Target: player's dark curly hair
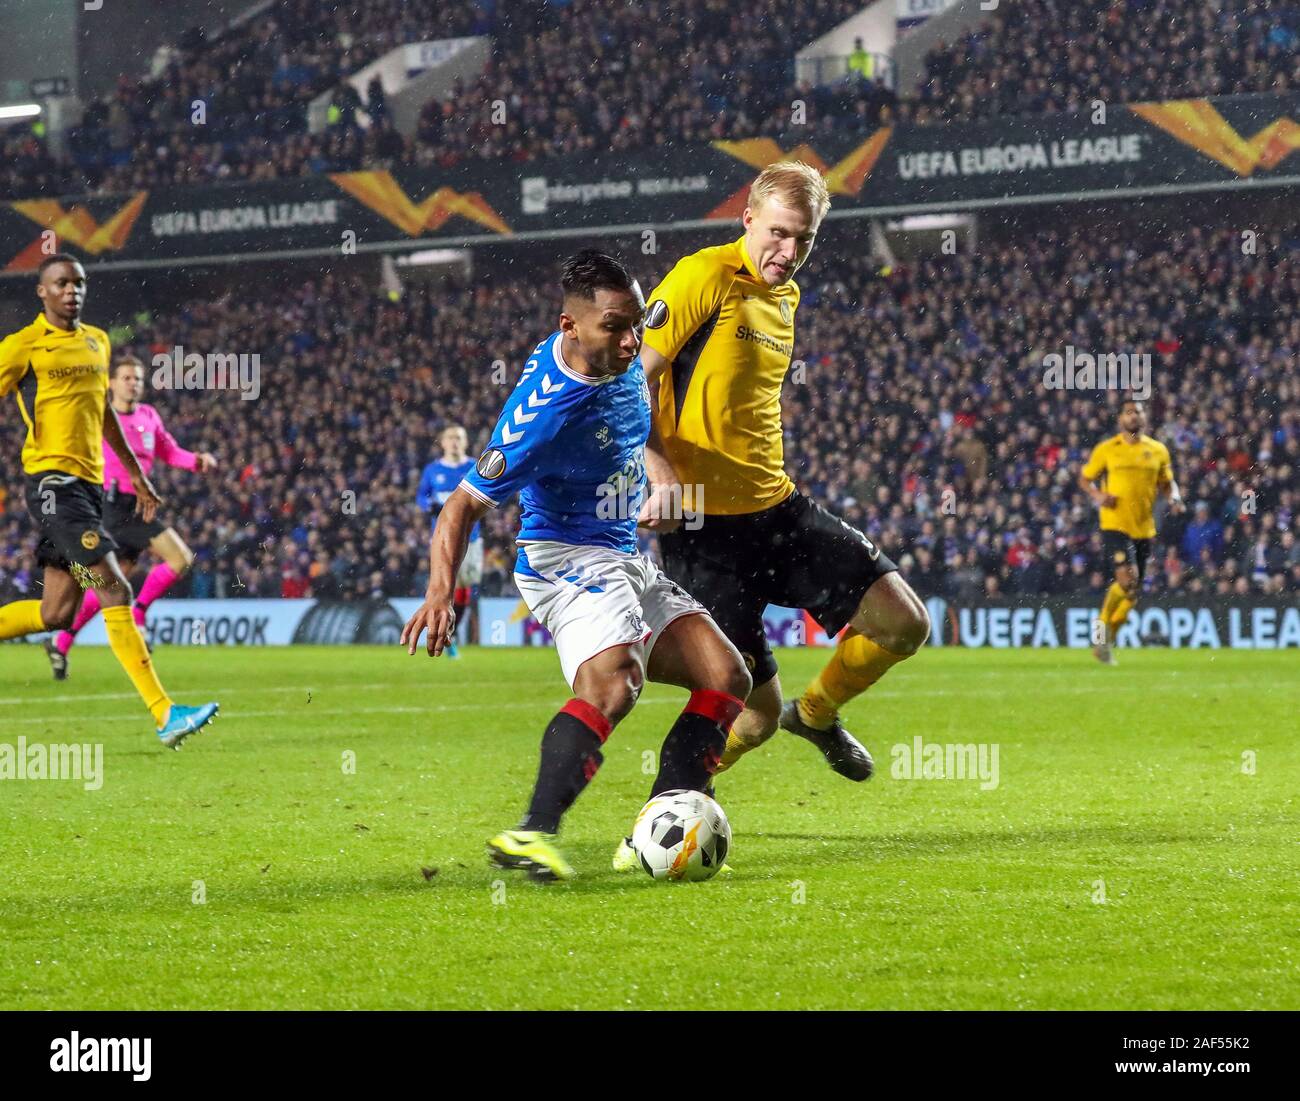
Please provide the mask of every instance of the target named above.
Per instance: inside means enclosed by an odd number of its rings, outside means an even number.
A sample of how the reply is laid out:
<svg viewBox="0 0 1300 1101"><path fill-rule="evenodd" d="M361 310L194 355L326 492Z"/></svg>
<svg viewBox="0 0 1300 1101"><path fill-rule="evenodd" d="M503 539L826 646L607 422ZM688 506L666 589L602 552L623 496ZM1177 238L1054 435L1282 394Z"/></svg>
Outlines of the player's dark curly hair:
<svg viewBox="0 0 1300 1101"><path fill-rule="evenodd" d="M613 257L596 249L584 249L563 260L561 271L561 284L566 298L574 296L593 301L597 289L630 291L633 284L632 278L622 263Z"/></svg>

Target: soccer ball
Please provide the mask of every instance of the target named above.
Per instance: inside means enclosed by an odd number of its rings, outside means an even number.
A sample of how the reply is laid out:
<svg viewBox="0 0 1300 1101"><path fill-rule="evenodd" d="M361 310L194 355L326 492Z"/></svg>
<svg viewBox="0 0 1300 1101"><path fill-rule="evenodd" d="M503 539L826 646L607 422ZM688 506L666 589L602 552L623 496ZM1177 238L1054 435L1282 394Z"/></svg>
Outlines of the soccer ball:
<svg viewBox="0 0 1300 1101"><path fill-rule="evenodd" d="M715 800L699 791L674 789L652 798L639 813L632 834L632 846L646 872L656 879L699 881L713 878L724 862L731 844L731 830L725 812Z"/></svg>

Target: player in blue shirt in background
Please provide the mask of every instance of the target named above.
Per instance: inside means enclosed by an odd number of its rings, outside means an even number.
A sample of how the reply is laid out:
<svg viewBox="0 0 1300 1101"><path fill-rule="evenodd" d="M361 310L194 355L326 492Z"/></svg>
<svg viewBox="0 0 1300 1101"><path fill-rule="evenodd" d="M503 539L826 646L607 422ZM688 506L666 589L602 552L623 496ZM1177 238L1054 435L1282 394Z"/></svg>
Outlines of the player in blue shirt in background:
<svg viewBox="0 0 1300 1101"><path fill-rule="evenodd" d="M462 425L449 425L440 434L442 457L429 463L423 470L417 493L417 503L422 510L432 514L432 525L435 530L442 509L459 483L474 468L474 461L467 457L468 433ZM483 570L483 545L481 537L481 525L477 524L472 529L466 555L457 574L453 602L457 623L463 618L467 609L472 612L466 641L473 641L476 624L472 620L474 589L481 583ZM458 657L454 636L446 649L449 657Z"/></svg>
<svg viewBox="0 0 1300 1101"><path fill-rule="evenodd" d="M454 581L473 528L487 511L520 494L521 520L514 580L534 616L551 632L573 696L550 721L543 736L540 767L528 812L517 829L503 831L488 842L489 860L500 867L519 869L540 880L569 879L575 874L553 843L562 817L602 764L601 746L635 703L645 679L686 687L692 695L663 742L652 795L671 789L707 790L731 728L752 685L743 660L703 607L637 551L636 520L645 491L644 448L650 429L650 397L638 356L645 304L640 290L617 259L586 249L563 262L560 328L536 346L501 414L488 448L444 505L431 544L431 577L425 601L405 626L400 641L413 656L424 631L430 656L441 654L455 629Z"/></svg>

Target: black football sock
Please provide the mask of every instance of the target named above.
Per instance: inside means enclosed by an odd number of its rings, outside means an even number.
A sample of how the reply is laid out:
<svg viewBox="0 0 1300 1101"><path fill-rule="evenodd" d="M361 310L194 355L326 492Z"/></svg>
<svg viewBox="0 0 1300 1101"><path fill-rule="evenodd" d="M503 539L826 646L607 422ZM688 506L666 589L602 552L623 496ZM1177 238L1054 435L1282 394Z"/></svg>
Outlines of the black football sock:
<svg viewBox="0 0 1300 1101"><path fill-rule="evenodd" d="M458 628L465 619L471 603L471 589L467 587L455 589L453 596L453 609L455 616L455 622Z"/></svg>
<svg viewBox="0 0 1300 1101"><path fill-rule="evenodd" d="M543 736L539 772L529 810L518 829L526 831L557 832L561 818L594 776L603 761L600 749L612 729L612 724L596 707L574 697L552 719Z"/></svg>
<svg viewBox="0 0 1300 1101"><path fill-rule="evenodd" d="M704 791L709 787L726 744L727 734L745 704L728 693L707 689L693 691L685 708L668 733L660 753L659 768L651 793L651 798L665 791L677 789Z"/></svg>

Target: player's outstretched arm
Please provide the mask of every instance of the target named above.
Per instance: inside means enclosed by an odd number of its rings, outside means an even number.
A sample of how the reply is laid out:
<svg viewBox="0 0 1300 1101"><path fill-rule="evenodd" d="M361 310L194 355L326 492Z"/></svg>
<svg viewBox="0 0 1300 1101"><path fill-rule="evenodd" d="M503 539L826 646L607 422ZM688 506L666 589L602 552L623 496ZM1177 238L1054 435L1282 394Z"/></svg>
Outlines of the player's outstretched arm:
<svg viewBox="0 0 1300 1101"><path fill-rule="evenodd" d="M218 461L211 452L193 452L181 447L167 429L159 421L158 436L155 451L155 458L166 465L205 474L217 469Z"/></svg>
<svg viewBox="0 0 1300 1101"><path fill-rule="evenodd" d="M430 579L424 602L406 623L399 642L408 648L408 655L414 655L422 633L427 632L427 651L432 658L440 655L452 636L456 619L453 602L456 576L467 551L470 533L490 508L489 504L479 500L459 486L451 495L441 511L438 524L431 539L430 562Z"/></svg>
<svg viewBox="0 0 1300 1101"><path fill-rule="evenodd" d="M105 400L103 429L104 437L129 474L137 498L136 512L145 523L153 522L162 499L142 469L137 458L127 443L116 412L110 401Z"/></svg>

